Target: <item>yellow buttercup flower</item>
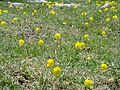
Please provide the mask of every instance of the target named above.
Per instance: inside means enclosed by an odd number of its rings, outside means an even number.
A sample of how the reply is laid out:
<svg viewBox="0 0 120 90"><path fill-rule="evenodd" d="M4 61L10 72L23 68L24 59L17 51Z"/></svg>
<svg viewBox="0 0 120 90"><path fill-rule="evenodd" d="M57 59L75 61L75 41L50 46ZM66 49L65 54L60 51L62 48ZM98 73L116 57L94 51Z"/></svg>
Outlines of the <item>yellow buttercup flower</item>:
<svg viewBox="0 0 120 90"><path fill-rule="evenodd" d="M102 71L106 71L108 68L107 64L101 64L100 68Z"/></svg>
<svg viewBox="0 0 120 90"><path fill-rule="evenodd" d="M88 80L88 79L84 81L84 85L88 88L90 88L92 85L92 80Z"/></svg>
<svg viewBox="0 0 120 90"><path fill-rule="evenodd" d="M87 15L86 12L82 12L81 14L82 16L86 16Z"/></svg>
<svg viewBox="0 0 120 90"><path fill-rule="evenodd" d="M23 7L20 7L21 10L23 10Z"/></svg>
<svg viewBox="0 0 120 90"><path fill-rule="evenodd" d="M114 19L118 19L118 17L119 16L115 15L111 17Z"/></svg>
<svg viewBox="0 0 120 90"><path fill-rule="evenodd" d="M44 46L44 40L40 40L39 39L38 44L42 46L43 44Z"/></svg>
<svg viewBox="0 0 120 90"><path fill-rule="evenodd" d="M24 45L25 41L22 39L19 40L19 45L20 47Z"/></svg>
<svg viewBox="0 0 120 90"><path fill-rule="evenodd" d="M0 12L0 15L2 15L2 12Z"/></svg>
<svg viewBox="0 0 120 90"><path fill-rule="evenodd" d="M0 11L1 12L2 12L1 8Z"/></svg>
<svg viewBox="0 0 120 90"><path fill-rule="evenodd" d="M33 11L32 16L35 16L35 13Z"/></svg>
<svg viewBox="0 0 120 90"><path fill-rule="evenodd" d="M89 39L89 35L87 34L86 34L83 36L85 37L83 38L88 40Z"/></svg>
<svg viewBox="0 0 120 90"><path fill-rule="evenodd" d="M26 13L28 12L23 12L24 15L28 14Z"/></svg>
<svg viewBox="0 0 120 90"><path fill-rule="evenodd" d="M14 23L15 22L18 21L18 18L13 18Z"/></svg>
<svg viewBox="0 0 120 90"><path fill-rule="evenodd" d="M55 11L53 9L51 12L52 15L55 15Z"/></svg>
<svg viewBox="0 0 120 90"><path fill-rule="evenodd" d="M60 33L56 33L55 35L55 39L61 39L61 34Z"/></svg>
<svg viewBox="0 0 120 90"><path fill-rule="evenodd" d="M6 24L5 20L4 22L3 20L0 24L1 26L5 26Z"/></svg>
<svg viewBox="0 0 120 90"><path fill-rule="evenodd" d="M58 77L60 76L61 72L62 71L60 67L55 67L53 70L53 74Z"/></svg>
<svg viewBox="0 0 120 90"><path fill-rule="evenodd" d="M90 17L89 20L92 21L94 20L93 17Z"/></svg>
<svg viewBox="0 0 120 90"><path fill-rule="evenodd" d="M115 10L115 7L113 6L109 9L111 10Z"/></svg>
<svg viewBox="0 0 120 90"><path fill-rule="evenodd" d="M38 27L34 30L39 31L40 31L40 27L39 29Z"/></svg>
<svg viewBox="0 0 120 90"><path fill-rule="evenodd" d="M103 10L99 10L100 14L102 11Z"/></svg>
<svg viewBox="0 0 120 90"><path fill-rule="evenodd" d="M83 42L76 42L75 44L75 48L79 49L84 48L85 48L85 43Z"/></svg>
<svg viewBox="0 0 120 90"><path fill-rule="evenodd" d="M17 9L20 7L16 6L16 10Z"/></svg>
<svg viewBox="0 0 120 90"><path fill-rule="evenodd" d="M73 8L76 9L79 7L75 5Z"/></svg>
<svg viewBox="0 0 120 90"><path fill-rule="evenodd" d="M7 10L3 10L4 13L7 13L9 11Z"/></svg>
<svg viewBox="0 0 120 90"><path fill-rule="evenodd" d="M105 33L107 32L103 31L100 33L104 36L107 34Z"/></svg>
<svg viewBox="0 0 120 90"><path fill-rule="evenodd" d="M26 7L30 6L28 5L30 4L26 4Z"/></svg>
<svg viewBox="0 0 120 90"><path fill-rule="evenodd" d="M108 11L108 8L103 9L106 11Z"/></svg>
<svg viewBox="0 0 120 90"><path fill-rule="evenodd" d="M48 59L47 63L47 67L49 67L49 68L53 66L54 64L54 60L52 59Z"/></svg>
<svg viewBox="0 0 120 90"><path fill-rule="evenodd" d="M85 22L85 26L89 26L89 23L87 22Z"/></svg>
<svg viewBox="0 0 120 90"><path fill-rule="evenodd" d="M110 18L106 18L106 21L109 22L110 20Z"/></svg>
<svg viewBox="0 0 120 90"><path fill-rule="evenodd" d="M32 11L36 14L37 12L37 10Z"/></svg>

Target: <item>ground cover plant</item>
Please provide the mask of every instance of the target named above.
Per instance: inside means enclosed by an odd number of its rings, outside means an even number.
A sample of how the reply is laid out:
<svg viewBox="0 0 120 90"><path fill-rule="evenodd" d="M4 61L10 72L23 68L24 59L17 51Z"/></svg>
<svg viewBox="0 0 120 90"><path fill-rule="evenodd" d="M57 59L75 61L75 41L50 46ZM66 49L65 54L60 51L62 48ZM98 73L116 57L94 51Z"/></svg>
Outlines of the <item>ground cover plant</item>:
<svg viewBox="0 0 120 90"><path fill-rule="evenodd" d="M120 13L120 1L114 1L86 0L82 1L76 0L76 3L79 3L79 6L75 5L76 6L66 7L68 6L61 7L55 6L56 3L62 4L65 2L60 2L40 3L26 3L22 6L13 6L9 3L5 2L0 2L0 90L119 90L120 86L120 25L120 19L119 21ZM109 6L101 8L105 3L109 3Z"/></svg>

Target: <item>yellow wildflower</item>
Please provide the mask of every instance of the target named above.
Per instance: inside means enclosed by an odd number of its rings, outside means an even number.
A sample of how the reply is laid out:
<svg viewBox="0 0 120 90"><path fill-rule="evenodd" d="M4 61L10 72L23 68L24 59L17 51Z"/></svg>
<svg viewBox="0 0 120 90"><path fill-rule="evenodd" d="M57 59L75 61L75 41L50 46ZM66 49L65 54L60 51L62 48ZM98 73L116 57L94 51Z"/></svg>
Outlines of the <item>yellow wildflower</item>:
<svg viewBox="0 0 120 90"><path fill-rule="evenodd" d="M47 67L49 67L49 68L53 66L54 64L54 60L52 59L48 59L47 63Z"/></svg>
<svg viewBox="0 0 120 90"><path fill-rule="evenodd" d="M55 39L61 39L61 34L60 33L56 33L55 35Z"/></svg>
<svg viewBox="0 0 120 90"><path fill-rule="evenodd" d="M89 39L89 35L87 34L86 34L83 36L85 37L83 38L88 40Z"/></svg>
<svg viewBox="0 0 120 90"><path fill-rule="evenodd" d="M23 12L24 15L28 13L27 12Z"/></svg>
<svg viewBox="0 0 120 90"><path fill-rule="evenodd" d="M92 80L88 80L88 79L84 81L84 85L88 88L90 88L92 85Z"/></svg>
<svg viewBox="0 0 120 90"><path fill-rule="evenodd" d="M75 48L80 49L81 48L85 48L85 43L83 42L76 42L75 44Z"/></svg>
<svg viewBox="0 0 120 90"><path fill-rule="evenodd" d="M18 21L18 18L13 18L14 23L15 22Z"/></svg>
<svg viewBox="0 0 120 90"><path fill-rule="evenodd" d="M85 26L88 26L90 24L87 22L85 22Z"/></svg>
<svg viewBox="0 0 120 90"><path fill-rule="evenodd" d="M40 40L39 39L38 44L42 46L43 44L44 46L44 40Z"/></svg>
<svg viewBox="0 0 120 90"><path fill-rule="evenodd" d="M115 15L111 17L114 19L118 19L118 17L119 16Z"/></svg>
<svg viewBox="0 0 120 90"><path fill-rule="evenodd" d="M94 20L93 17L90 17L89 20L92 21Z"/></svg>
<svg viewBox="0 0 120 90"><path fill-rule="evenodd" d="M106 21L109 22L110 20L110 18L106 18Z"/></svg>
<svg viewBox="0 0 120 90"><path fill-rule="evenodd" d="M100 68L102 71L106 71L108 68L107 64L101 64Z"/></svg>
<svg viewBox="0 0 120 90"><path fill-rule="evenodd" d="M62 71L60 67L55 67L53 70L53 74L58 77L60 76L61 72Z"/></svg>
<svg viewBox="0 0 120 90"><path fill-rule="evenodd" d="M22 39L19 40L19 45L20 47L24 45L25 41Z"/></svg>
<svg viewBox="0 0 120 90"><path fill-rule="evenodd" d="M34 30L39 31L40 31L40 27L39 29L38 27Z"/></svg>
<svg viewBox="0 0 120 90"><path fill-rule="evenodd" d="M100 33L104 36L107 34L105 33L107 32L103 31Z"/></svg>
<svg viewBox="0 0 120 90"><path fill-rule="evenodd" d="M1 26L5 26L6 24L5 20L4 22L3 20L0 24Z"/></svg>
<svg viewBox="0 0 120 90"><path fill-rule="evenodd" d="M55 11L53 9L51 12L52 15L55 15Z"/></svg>

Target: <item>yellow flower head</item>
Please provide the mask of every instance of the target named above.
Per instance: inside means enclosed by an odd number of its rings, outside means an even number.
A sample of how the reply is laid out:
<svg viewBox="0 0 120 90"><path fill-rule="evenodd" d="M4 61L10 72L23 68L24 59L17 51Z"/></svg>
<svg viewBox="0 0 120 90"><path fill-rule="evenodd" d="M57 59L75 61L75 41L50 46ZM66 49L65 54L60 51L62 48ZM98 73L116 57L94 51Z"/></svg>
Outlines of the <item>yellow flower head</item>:
<svg viewBox="0 0 120 90"><path fill-rule="evenodd" d="M17 9L20 7L16 6L16 10Z"/></svg>
<svg viewBox="0 0 120 90"><path fill-rule="evenodd" d="M100 68L102 71L106 71L108 68L107 64L101 64Z"/></svg>
<svg viewBox="0 0 120 90"><path fill-rule="evenodd" d="M32 11L35 13L37 13L37 10Z"/></svg>
<svg viewBox="0 0 120 90"><path fill-rule="evenodd" d="M40 31L40 27L39 29L38 27L34 30L39 31Z"/></svg>
<svg viewBox="0 0 120 90"><path fill-rule="evenodd" d="M28 12L23 12L24 15L28 14L26 13Z"/></svg>
<svg viewBox="0 0 120 90"><path fill-rule="evenodd" d="M79 49L84 48L85 48L85 43L83 42L76 42L75 44L75 48Z"/></svg>
<svg viewBox="0 0 120 90"><path fill-rule="evenodd" d="M51 12L52 15L55 15L55 11L53 9Z"/></svg>
<svg viewBox="0 0 120 90"><path fill-rule="evenodd" d="M90 24L87 22L85 22L85 26L88 26Z"/></svg>
<svg viewBox="0 0 120 90"><path fill-rule="evenodd" d="M24 45L25 41L22 39L19 40L19 45L20 47Z"/></svg>
<svg viewBox="0 0 120 90"><path fill-rule="evenodd" d="M92 21L94 20L93 17L90 17L89 20Z"/></svg>
<svg viewBox="0 0 120 90"><path fill-rule="evenodd" d="M26 7L30 6L28 5L30 4L26 4Z"/></svg>
<svg viewBox="0 0 120 90"><path fill-rule="evenodd" d="M82 16L86 16L87 15L86 12L82 12L81 14Z"/></svg>
<svg viewBox="0 0 120 90"><path fill-rule="evenodd" d="M21 10L23 10L23 7L20 7Z"/></svg>
<svg viewBox="0 0 120 90"><path fill-rule="evenodd" d="M113 6L109 9L111 10L115 10L115 7Z"/></svg>
<svg viewBox="0 0 120 90"><path fill-rule="evenodd" d="M58 77L60 76L61 72L62 71L60 67L55 67L53 70L53 74Z"/></svg>
<svg viewBox="0 0 120 90"><path fill-rule="evenodd" d="M88 79L84 81L84 85L88 88L90 88L92 85L92 80L88 80Z"/></svg>
<svg viewBox="0 0 120 90"><path fill-rule="evenodd" d="M44 46L44 40L40 40L39 39L38 44L42 46L43 44Z"/></svg>
<svg viewBox="0 0 120 90"><path fill-rule="evenodd" d="M111 17L114 19L118 19L118 17L119 16L115 15Z"/></svg>
<svg viewBox="0 0 120 90"><path fill-rule="evenodd" d="M102 11L103 10L99 10L100 14Z"/></svg>
<svg viewBox="0 0 120 90"><path fill-rule="evenodd" d="M76 9L79 7L75 5L73 8Z"/></svg>
<svg viewBox="0 0 120 90"><path fill-rule="evenodd" d="M89 35L87 34L86 34L83 36L85 37L83 38L88 40L89 39Z"/></svg>
<svg viewBox="0 0 120 90"><path fill-rule="evenodd" d="M55 35L55 39L61 39L61 34L60 33L56 33Z"/></svg>
<svg viewBox="0 0 120 90"><path fill-rule="evenodd" d="M47 67L49 67L49 68L53 66L54 64L54 60L52 59L48 59L47 63Z"/></svg>
<svg viewBox="0 0 120 90"><path fill-rule="evenodd" d="M2 12L1 8L0 11L1 12Z"/></svg>
<svg viewBox="0 0 120 90"><path fill-rule="evenodd" d="M35 13L33 11L32 16L35 16Z"/></svg>
<svg viewBox="0 0 120 90"><path fill-rule="evenodd" d="M108 8L103 9L106 11L108 11Z"/></svg>
<svg viewBox="0 0 120 90"><path fill-rule="evenodd" d="M0 24L1 26L5 26L6 24L5 20L4 22L3 20Z"/></svg>
<svg viewBox="0 0 120 90"><path fill-rule="evenodd" d="M106 18L106 21L109 22L110 20L110 18Z"/></svg>
<svg viewBox="0 0 120 90"><path fill-rule="evenodd" d="M2 15L2 12L0 12L0 15Z"/></svg>
<svg viewBox="0 0 120 90"><path fill-rule="evenodd" d="M107 34L105 33L107 32L103 31L100 33L104 36Z"/></svg>
<svg viewBox="0 0 120 90"><path fill-rule="evenodd" d="M14 23L15 22L18 21L18 18L13 18Z"/></svg>

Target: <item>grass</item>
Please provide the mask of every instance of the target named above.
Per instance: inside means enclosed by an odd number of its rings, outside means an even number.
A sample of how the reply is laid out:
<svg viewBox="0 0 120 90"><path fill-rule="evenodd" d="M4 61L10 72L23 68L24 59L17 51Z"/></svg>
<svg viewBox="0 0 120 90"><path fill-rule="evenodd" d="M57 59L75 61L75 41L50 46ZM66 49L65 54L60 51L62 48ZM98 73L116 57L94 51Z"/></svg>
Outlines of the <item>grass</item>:
<svg viewBox="0 0 120 90"><path fill-rule="evenodd" d="M119 77L120 69L120 62L119 64L120 57L119 52L120 54L120 23L119 19L120 13L120 2L116 1L118 4L113 4L109 7L107 12L103 8L101 13L99 12L99 8L94 0L89 4L87 0L84 2L80 2L81 4L76 9L73 7L54 7L56 6L50 8L45 4L40 3L35 5L30 2L28 7L26 2L24 6L21 6L25 9L8 8L9 4L0 2L0 9L5 10L10 10L6 13L2 13L0 17L0 22L5 21L7 25L3 26L0 26L0 85L0 89L19 90L71 90L75 89L76 90L85 90L86 88L84 84L84 80L89 79L93 81L93 85L89 89L96 90L119 90L120 84ZM60 77L55 77L52 72L54 66L59 66L62 70ZM48 58L52 58L55 60L55 64L51 69L46 67ZM76 49L74 46L77 41L84 42L86 47L82 49ZM108 65L108 70L103 73L100 69L100 65L104 63ZM54 34L59 32L62 37L60 41L55 39ZM20 39L21 39L25 40L25 44L21 48L18 43ZM42 46L38 45L39 39L43 39L46 43ZM34 9L38 11L35 16L31 15ZM89 40L84 39L85 34L89 34ZM118 15L118 19L113 19L111 16ZM51 16L51 10L54 10L56 14ZM40 31L36 32L35 30L36 26L40 28ZM18 18L18 22L14 22L13 19L14 17ZM117 11L113 10L109 10L113 5ZM93 16L94 20L92 22L88 19ZM104 37L101 33L105 30L106 34ZM82 15L80 14L86 11L86 16ZM97 1L102 6L104 2ZM106 22L106 18L110 18L110 21ZM27 14L23 16L23 12L27 12ZM89 24L87 27L85 24L87 21ZM77 4L80 1L76 0Z"/></svg>

